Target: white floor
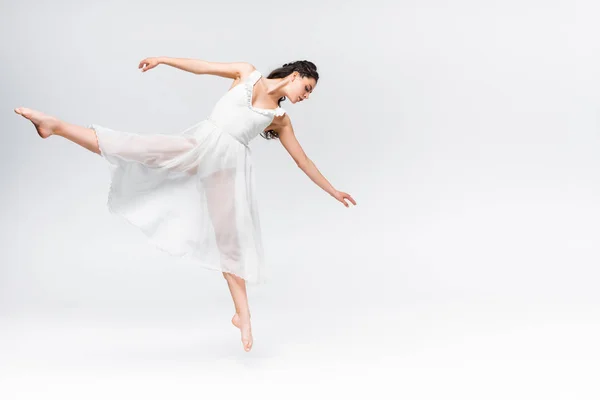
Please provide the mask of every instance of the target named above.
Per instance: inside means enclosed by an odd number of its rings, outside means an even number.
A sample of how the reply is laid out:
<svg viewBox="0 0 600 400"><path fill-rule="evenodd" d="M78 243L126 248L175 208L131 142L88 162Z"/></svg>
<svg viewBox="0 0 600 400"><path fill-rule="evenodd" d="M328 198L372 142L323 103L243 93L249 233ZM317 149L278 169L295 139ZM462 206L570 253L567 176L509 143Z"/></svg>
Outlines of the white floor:
<svg viewBox="0 0 600 400"><path fill-rule="evenodd" d="M117 312L84 317L81 312L60 316L28 317L6 316L1 320L0 341L0 398L5 399L159 399L196 399L209 394L216 398L336 398L349 395L377 398L438 399L600 399L598 381L600 374L600 315L595 308L576 305L518 305L455 302L448 304L408 304L388 310L360 308L335 312L315 307L284 311L275 307L255 309L253 317L254 349L249 353L243 352L238 330L230 323L227 311L222 308L175 315L163 312L144 318Z"/></svg>

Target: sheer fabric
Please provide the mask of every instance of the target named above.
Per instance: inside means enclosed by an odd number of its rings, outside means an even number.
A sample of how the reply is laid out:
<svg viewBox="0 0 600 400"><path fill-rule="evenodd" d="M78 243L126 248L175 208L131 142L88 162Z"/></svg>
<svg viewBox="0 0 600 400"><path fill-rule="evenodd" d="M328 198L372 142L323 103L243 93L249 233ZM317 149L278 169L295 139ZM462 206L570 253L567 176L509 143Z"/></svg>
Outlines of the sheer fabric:
<svg viewBox="0 0 600 400"><path fill-rule="evenodd" d="M274 117L285 112L282 108L264 109L252 107L253 88L262 75L255 69L245 80L227 92L220 98L207 118L179 133L138 133L119 131L96 124L89 125L96 133L102 157L108 162L111 179L108 198L108 207L111 212L123 217L147 236L150 243L172 255L188 259L196 265L215 270L232 273L252 284L266 283L270 276L265 260L260 225L254 173L249 142L270 125Z"/></svg>

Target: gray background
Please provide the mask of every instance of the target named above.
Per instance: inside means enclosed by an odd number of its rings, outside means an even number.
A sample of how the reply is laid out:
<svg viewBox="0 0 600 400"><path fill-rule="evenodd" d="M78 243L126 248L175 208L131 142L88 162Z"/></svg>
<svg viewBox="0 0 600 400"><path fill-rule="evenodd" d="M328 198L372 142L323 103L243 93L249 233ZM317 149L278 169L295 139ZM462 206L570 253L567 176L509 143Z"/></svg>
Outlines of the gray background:
<svg viewBox="0 0 600 400"><path fill-rule="evenodd" d="M323 395L392 393L417 398L598 398L592 379L600 373L598 265L600 208L598 115L600 7L594 1L422 1L186 2L2 2L0 17L1 118L0 275L0 396L11 399L48 397L75 398L190 398L213 391L220 397L254 394L305 398L317 386ZM230 87L232 81L214 76L198 76L164 65L142 74L136 65L149 55L252 62L264 75L284 63L304 59L316 62L321 78L309 101L294 106L284 101L302 148L337 189L350 193L359 205L348 210L305 177L279 143L258 137L251 143L267 257L275 276L267 287L247 287L253 319L254 349L246 355L230 319L235 309L221 273L187 265L149 246L142 235L106 209L109 174L104 159L57 136L41 141L31 123L13 112L13 107L30 107L83 126L92 123L130 132L178 132L206 117L217 99Z"/></svg>

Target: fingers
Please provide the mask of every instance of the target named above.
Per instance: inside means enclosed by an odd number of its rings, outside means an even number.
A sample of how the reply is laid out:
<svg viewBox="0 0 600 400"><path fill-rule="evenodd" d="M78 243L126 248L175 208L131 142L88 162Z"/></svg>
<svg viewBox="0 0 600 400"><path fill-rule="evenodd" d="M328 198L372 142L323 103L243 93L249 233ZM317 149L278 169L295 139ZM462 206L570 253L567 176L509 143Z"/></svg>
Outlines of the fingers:
<svg viewBox="0 0 600 400"><path fill-rule="evenodd" d="M150 61L147 60L149 59L144 59L139 63L138 68L139 70L141 67L142 71L140 72L145 72L145 71L150 69L154 67L153 66Z"/></svg>
<svg viewBox="0 0 600 400"><path fill-rule="evenodd" d="M343 194L340 199L338 199L344 206L348 207L348 205L345 200L345 196Z"/></svg>
<svg viewBox="0 0 600 400"><path fill-rule="evenodd" d="M356 205L356 201L352 198L352 196L347 193L344 192L343 195L344 198L346 198L355 205Z"/></svg>

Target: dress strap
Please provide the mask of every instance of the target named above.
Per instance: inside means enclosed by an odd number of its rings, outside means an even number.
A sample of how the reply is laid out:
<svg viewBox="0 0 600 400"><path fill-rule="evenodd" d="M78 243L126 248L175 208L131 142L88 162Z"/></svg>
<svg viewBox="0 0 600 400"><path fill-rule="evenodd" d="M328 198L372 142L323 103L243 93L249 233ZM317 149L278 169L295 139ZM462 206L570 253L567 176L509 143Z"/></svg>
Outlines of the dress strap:
<svg viewBox="0 0 600 400"><path fill-rule="evenodd" d="M261 77L261 73L257 70L255 69L250 73L246 79L246 81L249 85L253 86L259 79Z"/></svg>

